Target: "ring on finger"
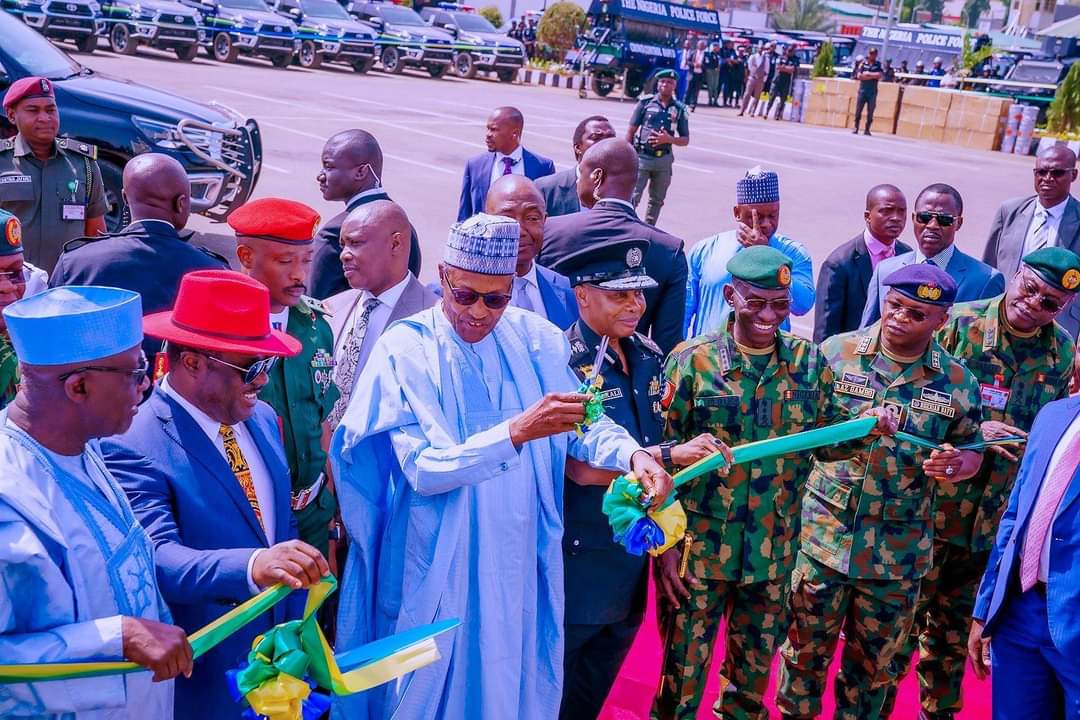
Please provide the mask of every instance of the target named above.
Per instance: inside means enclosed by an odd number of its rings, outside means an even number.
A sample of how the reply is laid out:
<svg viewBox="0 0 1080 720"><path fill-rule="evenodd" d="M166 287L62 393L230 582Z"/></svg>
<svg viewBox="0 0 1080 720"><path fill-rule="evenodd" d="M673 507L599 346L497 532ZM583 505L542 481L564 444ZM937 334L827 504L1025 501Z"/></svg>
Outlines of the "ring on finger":
<svg viewBox="0 0 1080 720"><path fill-rule="evenodd" d="M955 467L952 465L947 465L945 470L945 474L950 477L954 475L955 471Z"/></svg>

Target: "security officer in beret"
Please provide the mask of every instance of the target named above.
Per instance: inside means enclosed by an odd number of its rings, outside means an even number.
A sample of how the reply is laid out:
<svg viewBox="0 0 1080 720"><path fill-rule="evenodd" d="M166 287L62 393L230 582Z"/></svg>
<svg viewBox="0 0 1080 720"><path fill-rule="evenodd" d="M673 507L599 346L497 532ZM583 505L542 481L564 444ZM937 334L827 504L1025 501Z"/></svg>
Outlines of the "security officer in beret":
<svg viewBox="0 0 1080 720"><path fill-rule="evenodd" d="M688 117L686 106L675 98L676 74L674 70L666 69L655 73L657 93L641 99L632 114L625 139L634 145L639 157L639 172L631 202L636 210L647 184L649 196L645 218L649 224L656 224L672 178L673 146L687 146L689 142Z"/></svg>
<svg viewBox="0 0 1080 720"><path fill-rule="evenodd" d="M0 310L27 296L33 295L46 289L47 277L44 272L25 262L21 238L21 225L19 219L10 212L0 209ZM4 318L0 312L0 410L13 400L18 388L19 374L19 362L10 339Z"/></svg>
<svg viewBox="0 0 1080 720"><path fill-rule="evenodd" d="M581 316L566 332L571 348L570 366L583 381L598 377L606 416L623 427L660 462L668 466L685 466L720 449L712 436L703 434L688 442L662 443L661 372L663 356L656 344L635 330L645 308L643 290L657 285L645 272L643 261L649 241L640 239L602 242L568 256L560 266L573 285ZM564 497L565 529L563 544L565 562L566 632L562 719L595 720L636 635L645 610L647 557L630 555L623 546L613 541L609 524L601 509L604 492L617 473L601 471L568 457ZM596 367L601 338L608 337L608 348Z"/></svg>
<svg viewBox="0 0 1080 720"><path fill-rule="evenodd" d="M1071 336L1054 320L1074 299L1080 286L1080 256L1061 247L1046 247L1027 254L1002 296L954 305L949 322L937 337L943 349L965 364L978 381L982 403L982 433L987 440L1026 435L1040 410L1050 402L1067 396L1075 352ZM968 483L939 485L935 508L933 568L923 577L913 630L906 646L894 661L898 682L908 670L917 643L920 657L917 668L923 714L930 719L952 719L961 708L961 690L967 654L967 641L977 590L1018 470L1020 451L1013 447L990 447L976 476ZM883 717L892 709L896 687L890 686Z"/></svg>
<svg viewBox="0 0 1080 720"><path fill-rule="evenodd" d="M52 81L39 77L27 77L16 81L8 88L3 101L4 114L17 130L15 137L0 141L0 207L17 215L22 223L23 243L27 259L47 272L51 272L65 243L76 237L96 235L106 229L104 217L109 208L97 162L97 147L74 139L57 137L60 123Z"/></svg>
<svg viewBox="0 0 1080 720"><path fill-rule="evenodd" d="M846 636L840 668L835 680L836 718L851 720L880 717L893 661L911 628L921 580L931 568L933 532L932 505L939 485L968 479L980 470L982 452L955 448L981 440L982 413L978 383L972 373L934 340L934 335L947 323L958 285L945 271L930 263L902 267L885 277L886 294L882 319L863 329L829 338L820 347L833 371L833 394L852 416L871 408L883 408L894 416L901 431L920 438L918 442L883 436L849 460L815 463L808 478L802 504L800 549L791 580L791 623L784 646L776 705L785 718L813 718L820 715L827 670L842 627Z"/></svg>
<svg viewBox="0 0 1080 720"><path fill-rule="evenodd" d="M725 478L715 473L692 480L679 493L687 515L687 533L681 545L665 551L658 564L658 593L662 604L665 652L660 690L652 709L653 719L696 718L706 683L706 674L719 626L726 620L725 656L720 671L721 696L712 710L717 717L767 719L768 712L763 703L775 647L786 627L789 580L797 556L800 496L812 460L807 453L732 467ZM724 294L733 311L723 329L679 344L667 360L663 403L667 410L665 437L674 442L705 432L730 445L778 437L837 422L847 414L831 393L834 375L815 344L780 330L791 311L792 260L770 246L752 246L733 256L726 265L732 279ZM895 432L895 423L885 410L873 409L866 414L878 416L879 432ZM856 451L848 446L818 450L821 458L845 457Z"/></svg>
<svg viewBox="0 0 1080 720"><path fill-rule="evenodd" d="M284 358L271 369L266 386L260 392L260 398L271 406L279 417L292 481L292 508L297 520L299 537L328 557L329 527L336 509L335 499L326 481L326 444L329 434L323 425L339 395L333 381L333 338L322 303L305 295L314 255L314 236L320 221L318 213L302 203L278 198L261 198L247 203L230 214L228 223L236 233L238 259L245 273L264 284L271 293L271 327L286 332L300 341L302 346L298 355Z"/></svg>

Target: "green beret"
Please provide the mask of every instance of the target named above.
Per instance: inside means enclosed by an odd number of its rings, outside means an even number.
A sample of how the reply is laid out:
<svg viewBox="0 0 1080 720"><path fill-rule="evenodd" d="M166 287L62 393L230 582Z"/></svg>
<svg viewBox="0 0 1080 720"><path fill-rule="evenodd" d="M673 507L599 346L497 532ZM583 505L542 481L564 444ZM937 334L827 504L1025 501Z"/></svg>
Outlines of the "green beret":
<svg viewBox="0 0 1080 720"><path fill-rule="evenodd" d="M739 250L728 262L726 268L733 278L741 280L756 287L769 290L788 289L791 284L792 261L779 250L766 245L758 245Z"/></svg>
<svg viewBox="0 0 1080 720"><path fill-rule="evenodd" d="M1022 262L1044 280L1055 287L1070 292L1076 292L1080 286L1080 256L1068 249L1057 247L1044 247L1028 254L1022 258Z"/></svg>
<svg viewBox="0 0 1080 720"><path fill-rule="evenodd" d="M658 81L662 79L677 79L676 72L672 69L663 69L655 72L654 78Z"/></svg>
<svg viewBox="0 0 1080 720"><path fill-rule="evenodd" d="M0 209L0 256L5 256L24 252L21 242L21 225L18 217L8 211Z"/></svg>

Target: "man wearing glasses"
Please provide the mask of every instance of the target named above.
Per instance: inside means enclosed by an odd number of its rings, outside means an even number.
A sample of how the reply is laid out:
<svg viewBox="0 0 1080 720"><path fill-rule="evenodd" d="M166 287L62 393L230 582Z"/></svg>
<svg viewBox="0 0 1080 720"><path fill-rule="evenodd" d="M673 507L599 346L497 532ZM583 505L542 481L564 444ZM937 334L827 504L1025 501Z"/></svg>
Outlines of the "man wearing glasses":
<svg viewBox="0 0 1080 720"><path fill-rule="evenodd" d="M1003 296L954 306L950 321L937 336L942 348L965 364L979 382L983 413L982 432L987 440L1027 435L1037 414L1048 402L1067 397L1075 350L1073 341L1055 320L1080 290L1080 257L1065 248L1045 247L1026 255ZM1017 473L1019 450L997 445L986 455L978 474L968 483L939 485L935 508L933 568L923 577L913 630L905 647L895 658L896 684L907 672L917 641L920 659L917 670L922 691L922 708L927 719L952 718L961 710L961 689L967 652L967 640L978 587ZM891 686L882 717L890 716L896 685Z"/></svg>
<svg viewBox="0 0 1080 720"><path fill-rule="evenodd" d="M955 245L956 234L963 225L963 199L956 189L944 183L937 183L924 188L916 199L912 216L913 228L917 245L914 251L883 260L875 269L869 286L860 326L865 328L882 318L886 289L883 280L899 269L914 264L932 264L950 275L957 287L955 302L964 302L995 297L1004 291L1005 282L1002 273L958 249Z"/></svg>
<svg viewBox="0 0 1080 720"><path fill-rule="evenodd" d="M1077 177L1076 154L1065 145L1054 145L1038 154L1033 172L1034 195L1007 201L1000 207L994 219L982 260L1007 275L1012 275L1020 266L1022 257L1042 247L1061 247L1080 253L1080 203L1071 194L1071 187ZM1080 306L1074 306L1057 318L1075 340L1080 329Z"/></svg>
<svg viewBox="0 0 1080 720"><path fill-rule="evenodd" d="M441 303L395 323L377 341L331 446L331 459L350 547L338 620L338 651L346 651L384 635L448 618L459 618L462 626L438 641L441 660L399 683L337 700L342 717L541 720L557 716L562 694L563 623L562 492L567 455L604 470L633 471L658 503L671 491L671 477L627 432L604 416L584 428L586 397L568 364L571 349L561 330L535 313L510 306L520 232L517 221L481 213L452 227L439 271L443 294Z"/></svg>
<svg viewBox="0 0 1080 720"><path fill-rule="evenodd" d="M24 254L21 242L21 223L14 214L0 209L0 310L25 297L34 295L44 290L49 279L46 273L24 261ZM0 410L13 400L18 388L19 374L18 359L8 333L5 320L0 313Z"/></svg>
<svg viewBox="0 0 1080 720"><path fill-rule="evenodd" d="M263 284L233 271L204 270L190 273L182 279L174 309L149 315L142 322L147 333L167 341L168 372L139 410L129 430L102 443L106 464L122 485L140 522L153 540L161 589L177 623L190 633L279 581L298 589L313 584L330 571L320 551L297 539L297 524L290 507L291 481L275 413L257 397L277 359L297 355L301 342L270 326L270 294ZM244 661L254 638L274 624L299 617L298 601L287 601L238 632L201 658L195 676L177 682L175 704L176 717L224 720L237 716L224 673Z"/></svg>

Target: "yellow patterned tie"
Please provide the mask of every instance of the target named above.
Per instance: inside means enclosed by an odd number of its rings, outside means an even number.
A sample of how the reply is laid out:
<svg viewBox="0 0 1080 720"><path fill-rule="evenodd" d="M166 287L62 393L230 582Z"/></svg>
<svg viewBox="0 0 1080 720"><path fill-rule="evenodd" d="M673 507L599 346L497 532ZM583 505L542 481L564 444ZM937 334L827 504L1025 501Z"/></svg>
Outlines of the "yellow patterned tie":
<svg viewBox="0 0 1080 720"><path fill-rule="evenodd" d="M249 502L260 525L265 531L262 516L249 465L242 453L232 427L228 425L222 424L218 432L222 437L227 460L231 469Z"/></svg>

